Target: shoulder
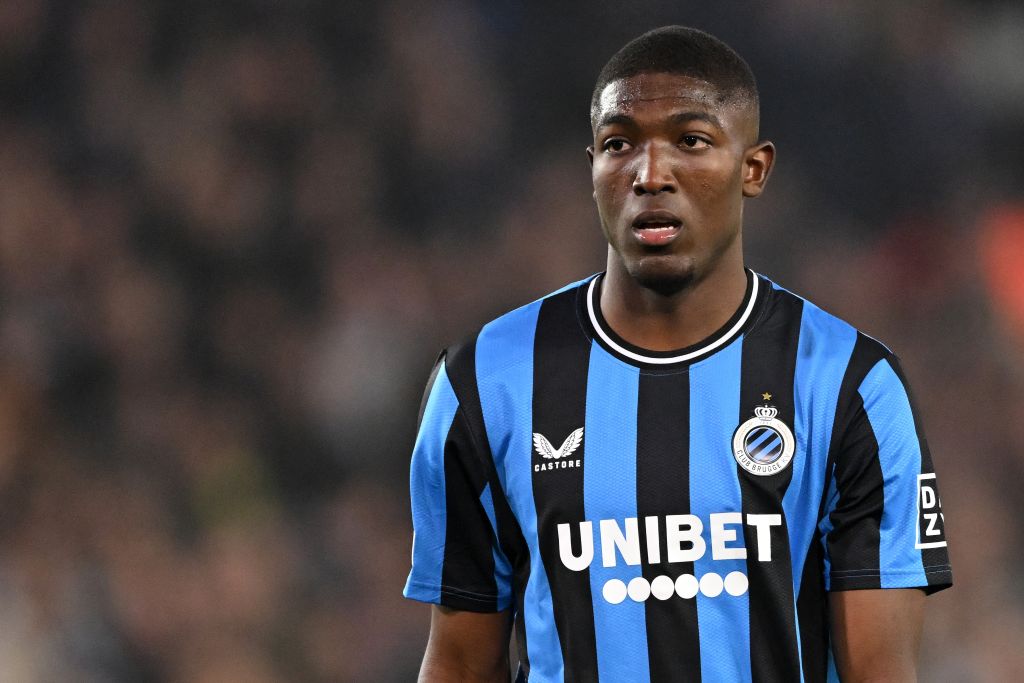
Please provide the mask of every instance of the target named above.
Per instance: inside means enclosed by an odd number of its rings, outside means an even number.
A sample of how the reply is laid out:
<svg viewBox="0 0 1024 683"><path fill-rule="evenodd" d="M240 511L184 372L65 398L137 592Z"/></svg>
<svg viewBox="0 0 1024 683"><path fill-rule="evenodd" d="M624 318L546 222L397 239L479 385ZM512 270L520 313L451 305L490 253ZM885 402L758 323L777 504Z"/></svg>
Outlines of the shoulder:
<svg viewBox="0 0 1024 683"><path fill-rule="evenodd" d="M575 301L578 293L596 276L592 275L581 280L570 283L546 295L506 313L488 322L460 341L447 347L442 353L443 361L449 376L456 383L476 382L480 374L491 375L524 363L531 362L536 328L541 308L545 302L560 299Z"/></svg>
<svg viewBox="0 0 1024 683"><path fill-rule="evenodd" d="M809 300L782 287L762 276L762 281L772 288L765 318L780 317L800 326L797 354L798 380L807 396L827 394L836 406L836 427L845 428L866 406L908 404L912 402L909 387L898 357L887 345L837 316L824 310Z"/></svg>
<svg viewBox="0 0 1024 683"><path fill-rule="evenodd" d="M862 378L879 361L888 360L894 363L898 362L894 353L885 343L859 329L849 322L819 306L811 300L784 287L764 275L760 275L761 282L768 291L765 318L780 317L793 325L799 325L799 343L801 356L806 359L820 358L836 361L846 358L847 371Z"/></svg>

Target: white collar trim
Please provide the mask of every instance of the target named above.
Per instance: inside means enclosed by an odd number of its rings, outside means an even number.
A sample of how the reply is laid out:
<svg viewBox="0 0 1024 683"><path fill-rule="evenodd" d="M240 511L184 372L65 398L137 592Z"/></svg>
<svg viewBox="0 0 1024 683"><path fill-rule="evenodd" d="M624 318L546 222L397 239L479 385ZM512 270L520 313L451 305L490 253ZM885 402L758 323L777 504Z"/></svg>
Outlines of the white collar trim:
<svg viewBox="0 0 1024 683"><path fill-rule="evenodd" d="M741 316L727 332L716 340L702 347L686 353L670 357L649 356L640 354L623 347L609 336L597 318L594 308L594 292L598 278L591 280L587 294L587 309L591 324L603 341L610 347L627 358L640 362L651 364L664 365L688 361L711 352L732 340L735 334L742 328L749 318L755 306L758 297L759 279L756 273L752 273L752 285L749 300Z"/></svg>

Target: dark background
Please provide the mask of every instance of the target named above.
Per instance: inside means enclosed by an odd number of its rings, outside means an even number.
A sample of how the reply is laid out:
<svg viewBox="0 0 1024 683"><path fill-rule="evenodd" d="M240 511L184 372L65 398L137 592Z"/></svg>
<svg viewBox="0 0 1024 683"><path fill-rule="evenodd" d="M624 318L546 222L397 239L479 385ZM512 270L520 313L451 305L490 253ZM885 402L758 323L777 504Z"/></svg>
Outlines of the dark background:
<svg viewBox="0 0 1024 683"><path fill-rule="evenodd" d="M721 36L749 60L762 87L763 135L778 144L778 163L765 196L747 206L745 245L751 266L887 342L902 357L918 399L940 477L957 586L928 600L922 681L999 681L1024 679L1022 560L1024 433L1024 11L1017 2L911 2L592 3L237 1L72 2L0 1L0 679L7 681L401 681L413 678L426 639L429 609L399 597L409 562L408 461L422 387L438 350L500 313L602 268L604 247L592 202L587 161L589 91L604 61L627 40L662 23L688 23Z"/></svg>

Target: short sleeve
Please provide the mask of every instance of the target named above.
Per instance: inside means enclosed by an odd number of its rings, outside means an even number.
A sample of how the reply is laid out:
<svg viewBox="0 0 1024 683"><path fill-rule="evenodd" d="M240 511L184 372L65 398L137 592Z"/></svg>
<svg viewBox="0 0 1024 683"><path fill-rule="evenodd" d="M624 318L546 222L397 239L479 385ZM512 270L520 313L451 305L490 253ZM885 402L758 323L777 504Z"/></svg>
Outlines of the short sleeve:
<svg viewBox="0 0 1024 683"><path fill-rule="evenodd" d="M493 502L482 454L476 447L471 427L446 370L445 357L442 353L427 385L411 462L410 488L413 529L412 567L403 594L408 598L462 610L492 612L508 608L511 590L509 565L498 543Z"/></svg>
<svg viewBox="0 0 1024 683"><path fill-rule="evenodd" d="M952 574L948 557L943 515L934 468L907 385L896 357L889 353L872 365L848 401L844 430L831 474L827 508L820 524L826 555L826 587L830 590L919 587L930 593L952 585Z"/></svg>

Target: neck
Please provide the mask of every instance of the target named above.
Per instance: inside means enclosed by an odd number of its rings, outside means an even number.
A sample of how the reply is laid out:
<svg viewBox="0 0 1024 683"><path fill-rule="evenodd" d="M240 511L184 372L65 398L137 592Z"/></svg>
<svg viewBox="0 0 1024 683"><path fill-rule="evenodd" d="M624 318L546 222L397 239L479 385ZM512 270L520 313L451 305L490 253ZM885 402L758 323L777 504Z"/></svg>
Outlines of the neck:
<svg viewBox="0 0 1024 683"><path fill-rule="evenodd" d="M610 253L608 270L602 285L600 300L601 311L608 325L621 337L633 345L653 351L671 351L694 345L710 336L724 325L742 304L746 291L747 279L741 258L723 259L710 271L702 276L697 275L681 289L669 294L661 293L643 286L626 271L616 254Z"/></svg>

